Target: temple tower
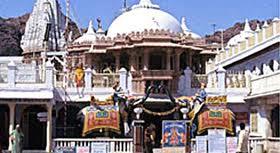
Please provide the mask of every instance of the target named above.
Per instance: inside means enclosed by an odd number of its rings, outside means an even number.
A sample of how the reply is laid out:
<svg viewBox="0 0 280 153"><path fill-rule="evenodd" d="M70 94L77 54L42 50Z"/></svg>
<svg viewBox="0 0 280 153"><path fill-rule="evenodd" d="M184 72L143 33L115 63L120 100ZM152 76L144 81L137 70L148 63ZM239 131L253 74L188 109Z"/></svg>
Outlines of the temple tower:
<svg viewBox="0 0 280 153"><path fill-rule="evenodd" d="M22 38L21 42L21 46L23 50L23 54L26 56L34 56L36 51L38 53L45 51L59 51L64 50L65 44L65 39L63 35L65 27L65 17L62 12L59 4L57 0L37 0L33 8L33 10L26 24L25 33Z"/></svg>

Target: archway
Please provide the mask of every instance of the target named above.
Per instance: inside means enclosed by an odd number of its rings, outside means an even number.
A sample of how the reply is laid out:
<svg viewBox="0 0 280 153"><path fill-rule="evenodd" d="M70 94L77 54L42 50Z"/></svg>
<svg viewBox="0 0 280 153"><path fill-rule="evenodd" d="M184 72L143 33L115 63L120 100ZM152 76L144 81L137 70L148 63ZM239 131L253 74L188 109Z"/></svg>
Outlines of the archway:
<svg viewBox="0 0 280 153"><path fill-rule="evenodd" d="M123 67L127 69L128 71L129 69L129 55L125 52L123 53L121 53L120 58L120 67L122 68Z"/></svg>
<svg viewBox="0 0 280 153"><path fill-rule="evenodd" d="M46 113L47 111L43 106L39 106L38 104L37 106L33 105L35 106L30 106L25 109L24 109L22 118L21 123L22 128L24 135L24 144L23 148L29 150L44 150L46 146L46 121L48 120L41 119L41 121L38 117L38 113Z"/></svg>
<svg viewBox="0 0 280 153"><path fill-rule="evenodd" d="M280 137L280 133L279 130L280 126L279 123L280 125L279 120L279 113L280 109L279 111L279 106L278 106L274 108L271 113L271 117L272 121L271 122L272 126L271 130L272 128L272 136L275 137Z"/></svg>
<svg viewBox="0 0 280 153"><path fill-rule="evenodd" d="M82 126L80 121L77 118L77 116L78 112L79 114L80 108L76 106L69 105L66 107L66 111L67 111L65 114L65 109L63 106L58 112L58 116L56 120L56 135L57 137L70 138L77 138L81 137L82 130Z"/></svg>
<svg viewBox="0 0 280 153"><path fill-rule="evenodd" d="M180 56L180 70L185 70L188 65L187 64L188 60L188 56L186 52L183 52Z"/></svg>
<svg viewBox="0 0 280 153"><path fill-rule="evenodd" d="M9 141L9 107L6 105L2 105L1 103L0 108L0 137L2 138L0 138L2 142L2 148L4 149L8 149Z"/></svg>

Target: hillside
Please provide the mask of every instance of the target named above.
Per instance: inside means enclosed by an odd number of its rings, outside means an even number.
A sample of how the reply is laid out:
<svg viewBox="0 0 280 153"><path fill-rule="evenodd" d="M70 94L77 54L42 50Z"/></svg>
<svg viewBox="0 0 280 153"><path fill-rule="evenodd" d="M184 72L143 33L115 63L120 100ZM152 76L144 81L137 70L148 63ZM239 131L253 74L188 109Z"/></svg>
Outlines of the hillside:
<svg viewBox="0 0 280 153"><path fill-rule="evenodd" d="M238 22L239 23L235 23L232 27L225 29L224 34L224 43L227 43L230 39L231 38L236 35L240 33L240 31L242 31L245 24L245 22L242 23ZM221 33L222 32L218 31L211 35L206 35L205 38L207 43L221 43ZM249 21L250 26L252 30L255 30L257 26L257 22L258 23L262 26L264 23L264 21L260 21L255 19L256 20L253 20ZM272 22L272 20L270 19L266 21L268 22L268 24Z"/></svg>

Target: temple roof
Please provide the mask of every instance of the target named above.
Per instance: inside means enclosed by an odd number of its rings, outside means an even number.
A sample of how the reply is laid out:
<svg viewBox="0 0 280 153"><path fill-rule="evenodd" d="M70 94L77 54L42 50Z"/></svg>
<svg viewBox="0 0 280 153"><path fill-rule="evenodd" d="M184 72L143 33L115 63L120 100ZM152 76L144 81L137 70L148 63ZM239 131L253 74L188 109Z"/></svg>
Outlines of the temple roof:
<svg viewBox="0 0 280 153"><path fill-rule="evenodd" d="M179 33L183 32L180 24L177 19L168 13L161 10L159 6L154 4L149 0L140 0L140 2L130 8L132 9L124 12L113 21L108 30L108 32L107 36L111 37L115 37L118 33L121 34L128 34L134 31L135 32L141 32L145 30L146 28L147 30L154 29L152 30L160 29L169 30L172 32Z"/></svg>

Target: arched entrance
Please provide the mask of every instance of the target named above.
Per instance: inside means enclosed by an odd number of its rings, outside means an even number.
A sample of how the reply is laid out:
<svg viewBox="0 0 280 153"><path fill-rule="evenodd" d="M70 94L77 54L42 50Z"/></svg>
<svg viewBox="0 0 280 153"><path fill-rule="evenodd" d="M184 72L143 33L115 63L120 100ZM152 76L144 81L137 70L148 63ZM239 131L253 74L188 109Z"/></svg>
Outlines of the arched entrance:
<svg viewBox="0 0 280 153"><path fill-rule="evenodd" d="M47 110L42 106L38 106L30 106L24 109L22 118L21 123L22 128L24 135L24 146L23 148L27 150L45 150L46 144L46 120L39 120L38 117L38 113L47 112Z"/></svg>
<svg viewBox="0 0 280 153"><path fill-rule="evenodd" d="M0 140L2 143L2 148L4 149L8 149L9 141L9 109L8 105L2 105L1 103L0 108Z"/></svg>
<svg viewBox="0 0 280 153"><path fill-rule="evenodd" d="M162 124L164 120L171 120L180 119L180 114L177 112L176 112L166 115L159 116L143 112L143 118L145 121L144 129L145 129L152 124L156 127L155 136L155 144L154 148L160 148L161 144L162 136ZM171 110L175 107L170 104L172 103L166 102L149 102L151 103L146 103L144 107L149 110L155 112L166 112Z"/></svg>
<svg viewBox="0 0 280 153"><path fill-rule="evenodd" d="M69 105L66 107L66 111L67 111L65 114L65 109L63 106L58 112L58 116L56 120L56 136L59 138L77 138L81 137L82 130L82 126L80 120L77 119L77 114L79 113L80 109L80 108L76 106Z"/></svg>

